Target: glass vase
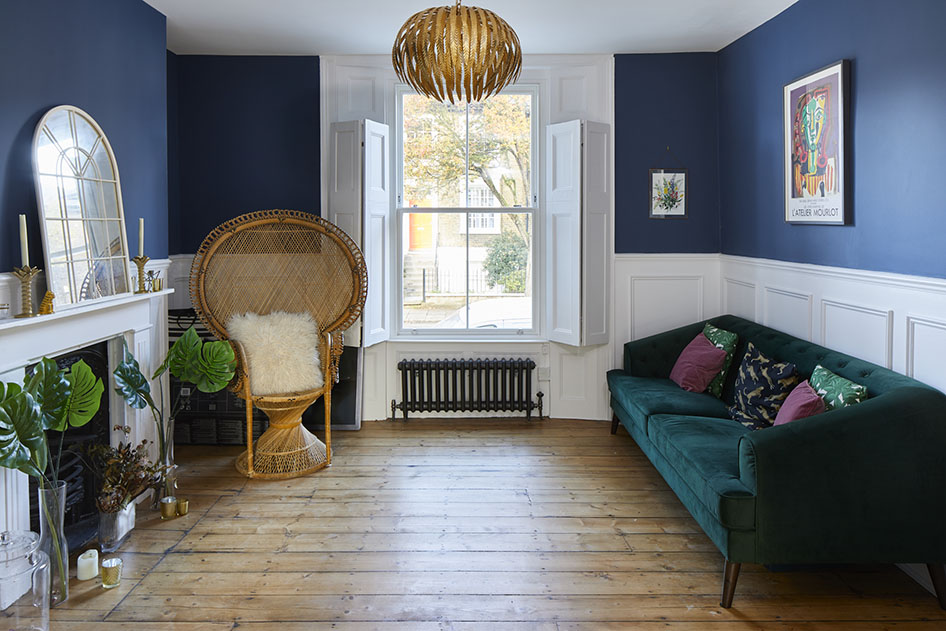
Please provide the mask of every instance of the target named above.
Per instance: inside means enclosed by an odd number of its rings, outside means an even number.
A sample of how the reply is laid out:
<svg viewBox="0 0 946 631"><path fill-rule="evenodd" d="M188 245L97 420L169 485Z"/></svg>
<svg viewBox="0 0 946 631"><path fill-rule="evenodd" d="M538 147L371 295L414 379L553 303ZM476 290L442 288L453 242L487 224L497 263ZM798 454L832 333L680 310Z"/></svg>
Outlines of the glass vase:
<svg viewBox="0 0 946 631"><path fill-rule="evenodd" d="M133 529L135 522L136 510L135 503L131 502L122 510L112 513L99 513L98 539L103 553L111 553L118 549Z"/></svg>
<svg viewBox="0 0 946 631"><path fill-rule="evenodd" d="M65 481L58 481L51 487L41 484L37 489L40 512L40 539L38 549L48 555L49 563L50 605L54 607L68 600L69 582L69 557L67 541L64 532L64 521L67 486Z"/></svg>
<svg viewBox="0 0 946 631"><path fill-rule="evenodd" d="M158 445L158 453L157 462L163 466L163 472L155 484L151 506L152 510L160 510L160 500L165 497L175 496L177 488L176 471L177 466L174 462L174 418L157 423Z"/></svg>

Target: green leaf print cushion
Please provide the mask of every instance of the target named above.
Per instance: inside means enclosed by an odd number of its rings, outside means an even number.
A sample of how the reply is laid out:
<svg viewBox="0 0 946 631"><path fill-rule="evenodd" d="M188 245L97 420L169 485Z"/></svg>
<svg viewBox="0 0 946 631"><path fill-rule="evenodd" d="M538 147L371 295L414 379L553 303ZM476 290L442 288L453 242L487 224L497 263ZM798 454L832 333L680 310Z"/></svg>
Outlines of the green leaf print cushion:
<svg viewBox="0 0 946 631"><path fill-rule="evenodd" d="M818 364L814 370L809 381L810 385L821 398L825 401L826 411L844 407L862 402L868 398L868 392L866 387L855 383L834 373Z"/></svg>
<svg viewBox="0 0 946 631"><path fill-rule="evenodd" d="M722 391L727 372L732 362L734 353L738 340L738 335L734 333L718 328L706 322L702 333L717 347L727 352L724 360L723 367L710 383L706 391L719 399L722 395Z"/></svg>

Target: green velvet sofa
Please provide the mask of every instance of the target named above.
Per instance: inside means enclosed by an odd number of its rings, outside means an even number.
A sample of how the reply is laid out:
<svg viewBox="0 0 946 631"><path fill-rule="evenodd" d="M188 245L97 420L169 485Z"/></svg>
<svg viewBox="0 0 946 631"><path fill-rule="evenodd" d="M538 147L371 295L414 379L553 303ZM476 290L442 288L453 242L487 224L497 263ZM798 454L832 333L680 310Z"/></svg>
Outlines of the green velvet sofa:
<svg viewBox="0 0 946 631"><path fill-rule="evenodd" d="M941 605L946 610L946 452L946 396L920 382L871 363L814 344L736 316L726 315L708 320L717 327L739 334L739 341L720 401L711 395L686 392L667 379L679 353L703 329L704 321L625 344L623 368L607 373L613 412L612 434L623 425L725 558L721 606L730 607L740 564L927 563ZM727 407L732 402L734 381L748 341L776 360L793 362L804 378L819 364L868 388L869 399L861 403L781 426L752 431L729 418Z"/></svg>

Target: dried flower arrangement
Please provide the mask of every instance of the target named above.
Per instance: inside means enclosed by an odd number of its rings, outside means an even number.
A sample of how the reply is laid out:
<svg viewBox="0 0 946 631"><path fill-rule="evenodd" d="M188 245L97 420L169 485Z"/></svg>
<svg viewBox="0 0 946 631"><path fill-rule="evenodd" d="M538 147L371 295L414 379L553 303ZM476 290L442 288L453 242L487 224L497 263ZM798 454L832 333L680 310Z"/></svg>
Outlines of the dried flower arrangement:
<svg viewBox="0 0 946 631"><path fill-rule="evenodd" d="M153 486L165 473L163 466L152 462L148 457L147 440L143 440L139 445L133 446L129 443L120 442L116 448L103 444L93 445L87 449L91 467L99 482L99 488L96 498L96 505L101 513L116 513L122 510L144 492ZM126 426L115 426L115 430L120 430L128 434L131 429Z"/></svg>

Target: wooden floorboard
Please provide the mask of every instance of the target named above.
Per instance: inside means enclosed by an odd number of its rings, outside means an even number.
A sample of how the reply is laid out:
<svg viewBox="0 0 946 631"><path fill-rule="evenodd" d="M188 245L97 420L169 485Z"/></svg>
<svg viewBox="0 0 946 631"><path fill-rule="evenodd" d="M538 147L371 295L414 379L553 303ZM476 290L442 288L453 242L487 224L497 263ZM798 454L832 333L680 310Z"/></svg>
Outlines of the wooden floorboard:
<svg viewBox="0 0 946 631"><path fill-rule="evenodd" d="M267 482L239 477L231 463L239 448L179 448L181 496L190 498L190 515L166 522L141 505L135 532L119 552L126 564L121 588L105 592L95 581L73 582L70 601L52 611L53 629L253 630L318 631L612 631L624 630L927 631L946 628L946 616L934 598L893 566L852 566L773 572L759 566L744 565L732 610L718 607L722 557L626 433L610 436L608 423L566 420L454 420L369 423L358 433L335 432L333 467L305 478Z"/></svg>

